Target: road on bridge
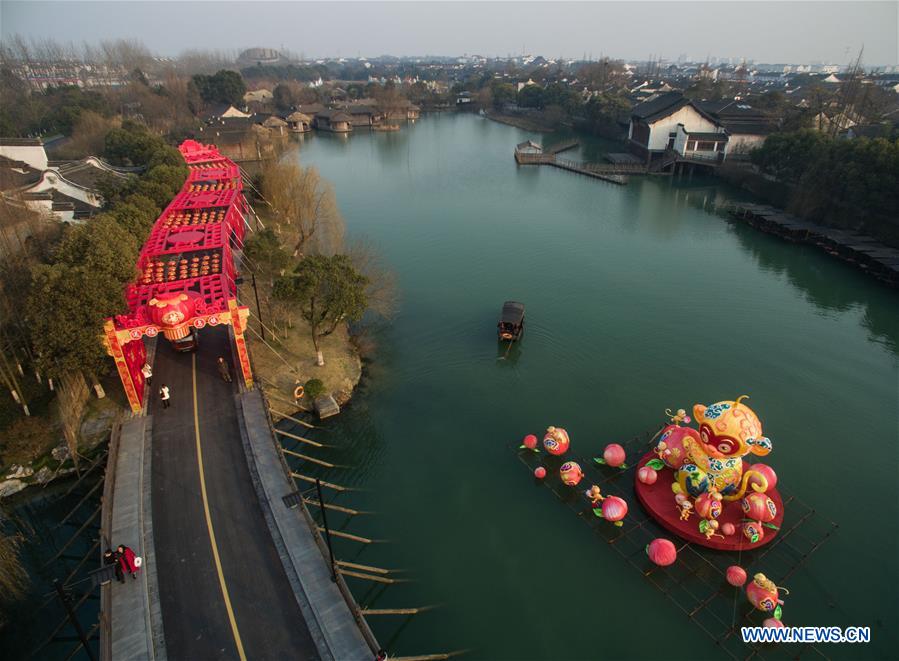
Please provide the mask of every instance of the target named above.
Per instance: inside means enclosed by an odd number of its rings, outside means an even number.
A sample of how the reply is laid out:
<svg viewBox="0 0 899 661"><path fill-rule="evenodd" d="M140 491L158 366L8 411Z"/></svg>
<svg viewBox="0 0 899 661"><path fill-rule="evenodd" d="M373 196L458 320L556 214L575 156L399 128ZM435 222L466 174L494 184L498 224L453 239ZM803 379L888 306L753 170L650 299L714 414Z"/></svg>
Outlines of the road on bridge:
<svg viewBox="0 0 899 661"><path fill-rule="evenodd" d="M237 385L224 382L216 367L216 358L222 355L233 369L227 328L205 329L197 353L179 354L162 338L157 343L149 412L153 416L152 513L157 570L167 655L172 660L243 659L318 659L317 651L293 593L259 505L244 454L236 408ZM171 406L164 410L157 394L161 383L170 386Z"/></svg>

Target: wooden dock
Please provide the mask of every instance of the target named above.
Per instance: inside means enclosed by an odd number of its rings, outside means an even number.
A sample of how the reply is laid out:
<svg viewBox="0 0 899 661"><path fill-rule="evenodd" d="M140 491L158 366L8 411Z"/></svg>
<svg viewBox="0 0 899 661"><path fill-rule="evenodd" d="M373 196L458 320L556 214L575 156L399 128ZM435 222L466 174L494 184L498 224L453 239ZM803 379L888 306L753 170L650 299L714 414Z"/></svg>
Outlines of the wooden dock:
<svg viewBox="0 0 899 661"><path fill-rule="evenodd" d="M733 204L725 208L732 217L766 233L773 234L789 241L813 245L846 262L852 264L890 286L899 287L899 250L884 245L872 237L852 231L818 225L798 218L770 206L751 204Z"/></svg>
<svg viewBox="0 0 899 661"><path fill-rule="evenodd" d="M596 163L580 162L557 158L557 151L548 153L541 150L522 149L520 144L514 153L516 162L520 165L547 165L621 185L627 184L627 175L636 174L647 174L647 167L642 163ZM566 149L572 148L564 143L560 145Z"/></svg>

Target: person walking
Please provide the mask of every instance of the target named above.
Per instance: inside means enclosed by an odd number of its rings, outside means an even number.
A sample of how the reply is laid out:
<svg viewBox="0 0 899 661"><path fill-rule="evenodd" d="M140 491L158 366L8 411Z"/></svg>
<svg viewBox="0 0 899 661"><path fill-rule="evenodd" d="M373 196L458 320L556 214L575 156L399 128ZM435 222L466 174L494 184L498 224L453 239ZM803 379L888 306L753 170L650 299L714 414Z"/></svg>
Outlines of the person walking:
<svg viewBox="0 0 899 661"><path fill-rule="evenodd" d="M220 356L217 360L217 364L218 370L223 380L229 383L232 381L229 368L224 358Z"/></svg>
<svg viewBox="0 0 899 661"><path fill-rule="evenodd" d="M164 384L162 384L159 389L159 393L163 408L165 409L169 408L170 404L170 394L168 386Z"/></svg>
<svg viewBox="0 0 899 661"><path fill-rule="evenodd" d="M151 384L153 372L151 366L146 361L141 369L141 372L144 378L147 385Z"/></svg>
<svg viewBox="0 0 899 661"><path fill-rule="evenodd" d="M115 574L116 578L120 583L124 583L124 573L122 568L118 561L118 555L109 548L107 548L103 555L103 561L104 565L115 565Z"/></svg>
<svg viewBox="0 0 899 661"><path fill-rule="evenodd" d="M128 547L120 544L117 549L118 561L123 573L126 571L131 574L132 578L136 580L137 578L137 573L140 568L137 558L133 550ZM120 582L124 582L123 577Z"/></svg>

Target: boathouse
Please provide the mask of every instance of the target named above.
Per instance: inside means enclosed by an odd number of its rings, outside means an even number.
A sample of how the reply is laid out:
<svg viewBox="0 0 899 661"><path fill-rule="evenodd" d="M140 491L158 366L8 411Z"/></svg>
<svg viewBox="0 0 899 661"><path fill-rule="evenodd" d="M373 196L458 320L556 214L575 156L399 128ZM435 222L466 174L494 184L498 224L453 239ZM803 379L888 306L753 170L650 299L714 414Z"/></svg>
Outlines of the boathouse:
<svg viewBox="0 0 899 661"><path fill-rule="evenodd" d="M313 125L315 129L341 133L349 132L352 128L352 120L349 114L342 110L335 109L324 110L316 114L313 121Z"/></svg>
<svg viewBox="0 0 899 661"><path fill-rule="evenodd" d="M312 127L312 118L305 114L298 111L296 111L287 116L286 120L288 125L288 129L292 132L299 133L305 133L310 131Z"/></svg>

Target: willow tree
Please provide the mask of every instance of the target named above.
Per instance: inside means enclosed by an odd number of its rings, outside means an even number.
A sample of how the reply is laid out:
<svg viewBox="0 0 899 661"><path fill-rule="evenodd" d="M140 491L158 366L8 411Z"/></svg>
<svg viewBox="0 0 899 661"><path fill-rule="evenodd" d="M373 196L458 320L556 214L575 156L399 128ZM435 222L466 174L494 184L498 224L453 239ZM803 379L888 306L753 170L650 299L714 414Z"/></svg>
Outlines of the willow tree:
<svg viewBox="0 0 899 661"><path fill-rule="evenodd" d="M276 232L294 258L307 253L332 254L341 249L344 232L344 222L337 205L333 187L322 179L315 167L302 167L297 163L269 162L264 166L262 174L262 193L272 210Z"/></svg>

